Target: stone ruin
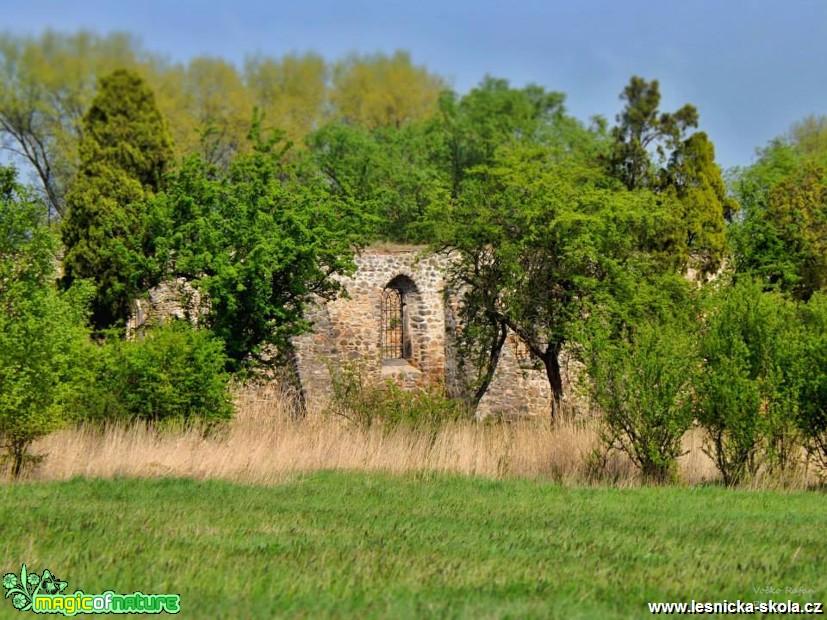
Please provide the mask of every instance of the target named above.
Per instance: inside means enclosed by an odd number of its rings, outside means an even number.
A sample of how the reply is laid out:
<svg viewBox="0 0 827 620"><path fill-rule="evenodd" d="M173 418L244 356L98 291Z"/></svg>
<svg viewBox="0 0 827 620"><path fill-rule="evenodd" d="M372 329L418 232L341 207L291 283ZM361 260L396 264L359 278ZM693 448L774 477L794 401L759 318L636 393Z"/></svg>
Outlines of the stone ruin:
<svg viewBox="0 0 827 620"><path fill-rule="evenodd" d="M334 300L317 304L309 308L307 318L312 321L312 331L293 339L295 371L306 403L323 405L333 394L335 374L345 368L356 367L364 380L378 382L392 380L405 389L442 385L450 396L464 396L463 365L457 354L456 337L460 329L457 314L461 296L448 288L445 277L448 257L425 253L424 248L411 246L368 247L354 258L357 268L352 276L339 279L347 294ZM477 408L476 417L500 416L512 418L550 414L550 388L542 365L532 358L513 334L506 341L491 385ZM149 299L139 303L129 325L133 331L155 316L174 316L196 320L198 312L192 305L201 303L187 282L173 281L150 291ZM562 360L566 400L570 399L573 370Z"/></svg>
<svg viewBox="0 0 827 620"><path fill-rule="evenodd" d="M459 295L448 287L445 277L449 258L426 253L424 248L411 246L369 247L354 259L358 268L352 276L340 279L348 295L314 307L309 314L314 326L313 331L294 339L297 371L306 401L329 398L333 390L333 374L348 364L356 364L367 379L376 381L391 380L408 389L441 385L450 396L464 396L467 390L457 349ZM503 348L494 378L476 411L477 417L502 416L509 418L549 414L551 405L550 389L543 366L530 355L513 334ZM563 360L564 382L568 399L573 372Z"/></svg>

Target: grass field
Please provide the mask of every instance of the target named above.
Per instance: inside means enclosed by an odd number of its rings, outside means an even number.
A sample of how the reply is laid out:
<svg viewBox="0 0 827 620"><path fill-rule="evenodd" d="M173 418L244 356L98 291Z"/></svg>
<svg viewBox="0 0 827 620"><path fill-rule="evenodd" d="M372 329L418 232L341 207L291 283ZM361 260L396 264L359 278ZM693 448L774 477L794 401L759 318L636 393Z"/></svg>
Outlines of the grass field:
<svg viewBox="0 0 827 620"><path fill-rule="evenodd" d="M733 491L711 486L651 488L574 488L527 480L491 480L453 476L325 472L288 474L278 485L250 486L215 480L163 479L76 480L0 485L0 555L3 572L19 572L22 561L36 572L47 568L69 583L68 591L181 593L182 618L336 617L631 618L648 616L646 601L742 599L766 600L760 589L779 588L776 599L827 601L827 499L822 492ZM22 617L7 600L0 602L0 617ZM812 594L788 595L786 588L812 589Z"/></svg>

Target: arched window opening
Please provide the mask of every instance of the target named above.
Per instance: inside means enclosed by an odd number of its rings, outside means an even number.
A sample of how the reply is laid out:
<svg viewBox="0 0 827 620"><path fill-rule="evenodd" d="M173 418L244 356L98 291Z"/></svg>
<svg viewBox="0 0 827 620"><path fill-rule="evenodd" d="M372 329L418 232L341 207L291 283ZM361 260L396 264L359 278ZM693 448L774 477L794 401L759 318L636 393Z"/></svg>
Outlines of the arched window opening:
<svg viewBox="0 0 827 620"><path fill-rule="evenodd" d="M381 340L380 351L382 359L391 359L404 358L405 340L405 294L401 289L390 287L383 290L381 313Z"/></svg>
<svg viewBox="0 0 827 620"><path fill-rule="evenodd" d="M416 313L418 293L415 283L406 275L398 275L391 280L382 291L381 312L380 358L384 360L412 360L414 356L413 345L410 329L410 310L414 308L414 316Z"/></svg>

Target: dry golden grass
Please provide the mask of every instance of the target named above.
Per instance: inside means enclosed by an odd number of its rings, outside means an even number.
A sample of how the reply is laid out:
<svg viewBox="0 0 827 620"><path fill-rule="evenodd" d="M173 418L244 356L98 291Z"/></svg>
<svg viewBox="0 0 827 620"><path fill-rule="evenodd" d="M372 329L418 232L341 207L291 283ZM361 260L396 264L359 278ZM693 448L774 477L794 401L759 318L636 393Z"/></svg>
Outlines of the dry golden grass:
<svg viewBox="0 0 827 620"><path fill-rule="evenodd" d="M429 472L496 478L512 477L545 478L571 485L589 484L640 485L638 473L626 456L615 453L597 460L594 453L600 442L595 423L568 423L552 427L547 420L530 420L513 423L493 423L462 421L447 424L432 434L403 427L388 432L378 427L361 428L340 417L312 409L303 419L294 419L293 399L288 395L247 391L238 401L238 412L226 430L208 437L197 429L157 430L145 424L113 425L104 430L89 426L62 430L35 443L32 452L43 456L43 460L27 477L38 480L61 480L76 477L144 477L165 476L221 479L256 484L279 483L292 473L319 470L354 470L393 473ZM693 428L684 439L686 454L678 460L678 479L687 484L699 484L720 479L711 459L703 451L703 431ZM803 487L812 482L812 476L805 470L784 481L783 486ZM778 478L754 479L749 486L778 486Z"/></svg>
<svg viewBox="0 0 827 620"><path fill-rule="evenodd" d="M62 430L35 443L33 452L45 458L28 477L41 480L68 479L77 476L100 477L131 476L173 476L222 479L261 484L277 482L290 473L325 469L375 471L394 473L419 472L447 473L495 478L510 477L549 478L574 485L595 480L588 458L598 444L597 432L592 426L574 423L553 427L545 420L525 421L511 424L464 421L447 424L433 434L402 427L389 432L377 427L360 428L339 417L312 410L302 419L295 421L290 396L270 397L250 393L239 399L237 415L224 433L207 437L197 429L157 430L145 424L112 425L104 430L89 426ZM617 483L635 484L638 475L629 461L617 454L607 460L601 479ZM682 462L681 473L689 482L714 478L714 469L704 455L697 457L698 449Z"/></svg>

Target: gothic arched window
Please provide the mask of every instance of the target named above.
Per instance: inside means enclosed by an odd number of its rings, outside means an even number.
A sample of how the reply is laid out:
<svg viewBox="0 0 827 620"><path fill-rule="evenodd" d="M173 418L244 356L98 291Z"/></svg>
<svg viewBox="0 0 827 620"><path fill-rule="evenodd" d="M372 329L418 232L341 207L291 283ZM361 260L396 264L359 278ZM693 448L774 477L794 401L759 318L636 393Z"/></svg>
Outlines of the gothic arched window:
<svg viewBox="0 0 827 620"><path fill-rule="evenodd" d="M380 355L382 359L404 358L405 328L405 293L399 288L388 287L384 289L382 296L381 317L381 336Z"/></svg>
<svg viewBox="0 0 827 620"><path fill-rule="evenodd" d="M384 360L397 359L404 359L411 360L413 356L413 344L410 331L409 320L409 306L416 308L418 296L416 284L407 276L399 275L392 279L382 291L381 312L380 358Z"/></svg>

